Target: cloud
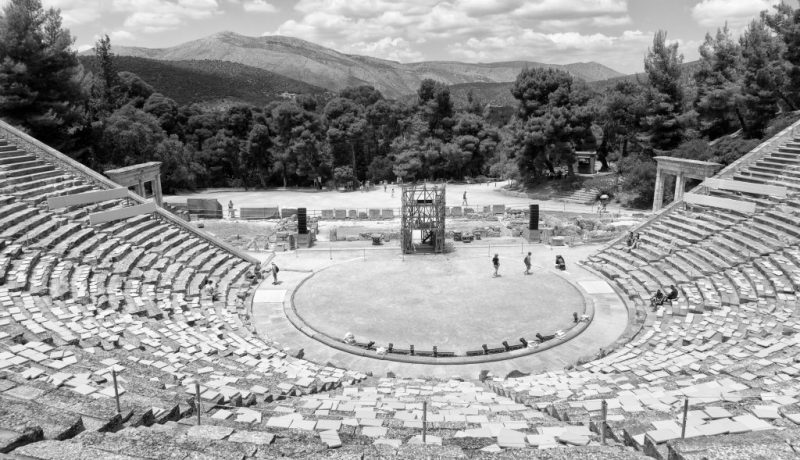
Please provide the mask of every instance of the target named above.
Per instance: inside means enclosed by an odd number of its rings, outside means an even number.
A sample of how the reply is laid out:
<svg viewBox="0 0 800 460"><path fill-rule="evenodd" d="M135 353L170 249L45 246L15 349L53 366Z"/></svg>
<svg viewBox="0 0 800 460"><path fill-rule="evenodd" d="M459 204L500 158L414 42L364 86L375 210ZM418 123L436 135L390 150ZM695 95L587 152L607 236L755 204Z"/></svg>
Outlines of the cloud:
<svg viewBox="0 0 800 460"><path fill-rule="evenodd" d="M723 26L727 22L731 28L736 29L742 28L754 18L757 17L762 10L771 10L773 5L779 2L776 0L703 0L693 7L691 13L694 20L702 26L714 28Z"/></svg>
<svg viewBox="0 0 800 460"><path fill-rule="evenodd" d="M585 34L581 31L591 27L593 32L629 24L628 0L441 0L434 2L426 0L299 0L294 8L298 15L280 24L273 33L298 37L342 51L404 61L448 58L446 51L454 52L457 57L474 60L523 59L538 52L540 46L551 46L559 50L569 49L572 55L592 57L591 51L584 52L565 46L572 40L577 46L588 43L600 43L609 48L634 41L627 37L598 34ZM647 40L639 40L637 56L641 56L646 48ZM621 55L634 49L632 45L614 55ZM552 53L555 59L562 59L564 54Z"/></svg>
<svg viewBox="0 0 800 460"><path fill-rule="evenodd" d="M635 30L628 30L618 35L594 34L583 34L575 32L543 33L526 28L518 34L507 36L491 36L481 39L471 38L451 45L447 48L453 55L472 61L480 61L485 62L522 59L547 63L562 64L583 61L594 61L602 63L616 70L630 72L641 69L643 58L647 48L652 42L653 34Z"/></svg>
<svg viewBox="0 0 800 460"><path fill-rule="evenodd" d="M71 26L89 23L100 18L103 10L103 3L99 0L44 0L42 5L46 8L52 7L60 10L64 25Z"/></svg>
<svg viewBox="0 0 800 460"><path fill-rule="evenodd" d="M189 20L205 19L217 14L222 13L217 0L111 0L113 11L123 13L127 15L124 21L124 28L149 33L160 32L177 28Z"/></svg>
<svg viewBox="0 0 800 460"><path fill-rule="evenodd" d="M522 3L521 7L514 11L514 15L541 20L555 19L588 18L600 16L622 16L627 15L628 9L627 4L628 0L535 0Z"/></svg>
<svg viewBox="0 0 800 460"><path fill-rule="evenodd" d="M118 30L110 33L109 36L113 43L120 41L131 41L135 39L135 35L127 31L123 30Z"/></svg>
<svg viewBox="0 0 800 460"><path fill-rule="evenodd" d="M248 12L268 13L272 13L277 12L277 8L273 5L264 0L245 0L242 5L244 10Z"/></svg>

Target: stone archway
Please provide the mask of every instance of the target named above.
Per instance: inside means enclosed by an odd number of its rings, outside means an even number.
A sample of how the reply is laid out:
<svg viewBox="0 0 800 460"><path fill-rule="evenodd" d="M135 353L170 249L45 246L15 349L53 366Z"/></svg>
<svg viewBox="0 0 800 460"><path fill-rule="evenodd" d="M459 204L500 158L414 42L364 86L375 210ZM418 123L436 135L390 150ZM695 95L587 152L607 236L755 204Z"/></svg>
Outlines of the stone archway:
<svg viewBox="0 0 800 460"><path fill-rule="evenodd" d="M136 187L136 193L144 198L146 197L145 190L145 183L151 182L155 202L158 206L162 206L162 193L160 179L160 170L161 162L149 162L106 171L104 172L110 179L124 187Z"/></svg>
<svg viewBox="0 0 800 460"><path fill-rule="evenodd" d="M718 163L662 156L658 156L654 158L657 162L657 171L653 207L653 212L659 211L663 206L664 187L668 175L674 175L676 178L674 198L675 203L683 199L686 178L702 180L715 175L723 166Z"/></svg>

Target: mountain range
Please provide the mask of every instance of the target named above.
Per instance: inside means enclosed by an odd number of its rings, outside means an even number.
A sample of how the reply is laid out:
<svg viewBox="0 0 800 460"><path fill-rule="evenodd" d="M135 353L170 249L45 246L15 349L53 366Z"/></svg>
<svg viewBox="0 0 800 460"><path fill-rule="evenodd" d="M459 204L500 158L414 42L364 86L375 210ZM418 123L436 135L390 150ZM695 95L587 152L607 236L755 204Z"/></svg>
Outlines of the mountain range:
<svg viewBox="0 0 800 460"><path fill-rule="evenodd" d="M531 61L517 61L490 63L469 63L446 61L431 61L412 63L403 63L364 56L346 54L300 39L282 36L249 37L230 32L222 32L207 37L162 49L114 46L113 51L117 56L128 56L170 62L194 61L200 64L193 64L195 70L205 62L225 61L264 70L283 77L334 92L349 86L369 84L373 86L389 98L396 98L415 93L423 79L429 78L451 85L474 83L498 83L514 81L519 72L526 67L548 67L566 70L576 77L589 82L619 77L623 74L595 62L577 63L563 65L547 64Z"/></svg>

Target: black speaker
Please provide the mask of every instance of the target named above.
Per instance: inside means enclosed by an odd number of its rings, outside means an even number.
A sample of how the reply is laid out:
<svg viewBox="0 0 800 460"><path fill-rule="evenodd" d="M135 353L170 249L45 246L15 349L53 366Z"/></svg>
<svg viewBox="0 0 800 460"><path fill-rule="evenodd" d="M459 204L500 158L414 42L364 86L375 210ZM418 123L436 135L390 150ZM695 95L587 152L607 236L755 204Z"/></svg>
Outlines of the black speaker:
<svg viewBox="0 0 800 460"><path fill-rule="evenodd" d="M538 230L539 214L539 204L531 204L529 207L530 212L529 223L529 230Z"/></svg>
<svg viewBox="0 0 800 460"><path fill-rule="evenodd" d="M298 234L308 234L307 221L307 212L306 208L298 208L297 212L298 230Z"/></svg>

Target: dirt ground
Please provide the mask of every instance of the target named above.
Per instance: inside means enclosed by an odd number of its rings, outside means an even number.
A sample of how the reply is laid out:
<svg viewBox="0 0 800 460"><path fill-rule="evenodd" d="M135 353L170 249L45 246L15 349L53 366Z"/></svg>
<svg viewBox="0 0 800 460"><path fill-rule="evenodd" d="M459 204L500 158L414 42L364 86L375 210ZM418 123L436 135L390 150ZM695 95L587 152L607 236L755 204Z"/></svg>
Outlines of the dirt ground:
<svg viewBox="0 0 800 460"><path fill-rule="evenodd" d="M382 186L366 192L319 191L312 189L279 189L261 190L211 189L189 194L164 196L164 201L171 203L185 203L187 198L216 198L220 203L227 219L227 204L233 202L237 215L241 207L285 207L290 208L307 207L310 216L323 209L354 209L365 210L370 208L389 209L399 209L401 205L400 191L399 187L389 185L385 191ZM467 202L469 207L478 207L501 204L514 208L525 208L530 204L539 204L542 211L555 211L579 213L596 213L596 206L556 201L536 200L502 194L503 187L508 182L494 182L483 184L447 184L446 189L446 202L448 206L461 206L463 202L463 193L467 192ZM608 211L614 214L630 215L637 212L620 208L618 204L609 204ZM393 187L395 191L393 197L391 191Z"/></svg>

